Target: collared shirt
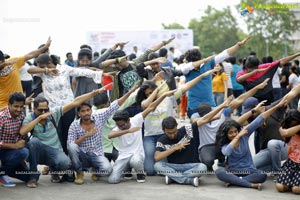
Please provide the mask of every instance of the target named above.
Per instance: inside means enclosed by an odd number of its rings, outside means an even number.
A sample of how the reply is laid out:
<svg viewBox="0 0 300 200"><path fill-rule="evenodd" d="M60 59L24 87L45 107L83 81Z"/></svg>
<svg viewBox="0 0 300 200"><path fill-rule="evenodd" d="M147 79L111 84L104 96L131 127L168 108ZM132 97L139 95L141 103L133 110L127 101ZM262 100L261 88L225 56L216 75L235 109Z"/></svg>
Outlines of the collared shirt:
<svg viewBox="0 0 300 200"><path fill-rule="evenodd" d="M19 134L19 132L22 122L25 117L25 116L23 113L15 118L11 116L8 106L5 109L0 112L0 143L1 141L4 143L15 143L19 141L21 137Z"/></svg>
<svg viewBox="0 0 300 200"><path fill-rule="evenodd" d="M46 122L45 125L43 125L39 123L35 126L32 132L33 137L35 137L39 139L42 143L46 145L62 151L62 147L60 142L59 139L57 131L53 123L50 119L50 117L48 117ZM54 113L52 115L57 126L62 114L62 107L58 107L51 111ZM23 122L24 125L29 123L33 121L36 117L34 113L29 113L26 117Z"/></svg>
<svg viewBox="0 0 300 200"><path fill-rule="evenodd" d="M91 118L95 124L95 128L97 128L97 132L91 136L85 139L79 146L80 148L84 153L91 152L95 153L97 155L103 155L102 138L102 130L104 125L112 114L119 108L118 101L119 100L115 100L104 112L92 114ZM75 143L75 141L79 139L79 138L87 133L87 131L82 128L80 124L81 119L79 119L74 121L71 125L69 129L68 136L68 144Z"/></svg>

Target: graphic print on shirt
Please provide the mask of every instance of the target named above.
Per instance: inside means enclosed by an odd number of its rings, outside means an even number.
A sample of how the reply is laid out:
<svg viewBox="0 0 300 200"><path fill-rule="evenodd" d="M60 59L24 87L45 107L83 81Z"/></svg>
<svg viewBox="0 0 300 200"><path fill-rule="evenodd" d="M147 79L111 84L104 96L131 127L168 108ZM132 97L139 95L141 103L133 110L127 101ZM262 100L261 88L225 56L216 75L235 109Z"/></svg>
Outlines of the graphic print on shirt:
<svg viewBox="0 0 300 200"><path fill-rule="evenodd" d="M0 77L3 77L8 75L13 71L16 69L12 66L14 65L10 65L6 67L0 71Z"/></svg>

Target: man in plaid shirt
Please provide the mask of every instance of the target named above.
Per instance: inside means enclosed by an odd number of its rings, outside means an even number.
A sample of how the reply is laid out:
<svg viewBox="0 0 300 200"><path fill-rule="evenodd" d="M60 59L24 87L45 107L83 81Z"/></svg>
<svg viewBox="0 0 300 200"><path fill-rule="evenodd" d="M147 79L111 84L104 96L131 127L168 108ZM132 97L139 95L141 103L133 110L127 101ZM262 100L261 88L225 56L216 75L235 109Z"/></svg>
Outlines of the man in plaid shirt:
<svg viewBox="0 0 300 200"><path fill-rule="evenodd" d="M72 123L69 129L68 136L68 147L69 155L71 159L73 166L77 174L76 178L74 182L77 184L84 184L84 168L93 167L97 173L92 173L92 180L96 181L101 176L109 175L112 171L112 167L108 160L104 155L102 144L102 130L104 125L110 117L126 100L138 87L139 81L138 81L131 90L122 97L117 100L113 101L109 107L104 112L98 113L92 115L92 106L88 103L84 103L79 106L77 112L80 118Z"/></svg>
<svg viewBox="0 0 300 200"><path fill-rule="evenodd" d="M0 168L0 172L12 177L19 179L25 182L27 182L29 179L28 169L24 161L28 158L29 152L27 148L25 148L25 140L21 139L19 132L22 122L25 117L23 111L24 111L25 97L21 92L17 92L10 95L9 99L9 103L7 107L0 112L0 158L2 165Z"/></svg>

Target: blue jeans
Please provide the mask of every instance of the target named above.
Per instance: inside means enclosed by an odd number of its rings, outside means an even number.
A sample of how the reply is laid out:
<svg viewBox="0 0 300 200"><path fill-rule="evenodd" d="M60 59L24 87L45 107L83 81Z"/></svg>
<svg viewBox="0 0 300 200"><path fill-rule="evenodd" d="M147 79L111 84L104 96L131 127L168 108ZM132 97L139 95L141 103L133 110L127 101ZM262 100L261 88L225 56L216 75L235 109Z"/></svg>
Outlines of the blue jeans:
<svg viewBox="0 0 300 200"><path fill-rule="evenodd" d="M195 163L177 164L169 163L161 161L155 163L154 167L157 173L163 175L167 176L173 180L174 181L181 184L191 184L191 183L195 177L199 177L204 174L206 174L207 168L205 164L199 163Z"/></svg>
<svg viewBox="0 0 300 200"><path fill-rule="evenodd" d="M128 169L134 168L135 172L139 174L144 173L144 157L139 154L137 154L130 156L130 157L119 160L116 161L113 167L112 173L110 175L108 179L108 182L112 184L115 184L120 182L122 177L128 168L130 168Z"/></svg>
<svg viewBox="0 0 300 200"><path fill-rule="evenodd" d="M24 161L28 158L29 154L29 152L27 148L22 148L20 149L0 149L0 159L2 163L2 164L0 172L2 175L3 173L11 177L16 178L25 182L27 182L28 181L30 177L28 172L29 170Z"/></svg>
<svg viewBox="0 0 300 200"><path fill-rule="evenodd" d="M218 179L226 183L229 183L233 185L238 186L250 188L252 183L263 183L267 179L267 175L262 173L262 171L255 169L231 169L231 170L223 168L218 168L216 171L216 175Z"/></svg>
<svg viewBox="0 0 300 200"><path fill-rule="evenodd" d="M244 90L233 90L233 92L234 98L238 98L240 95L244 93ZM242 105L241 105L237 108L238 112L239 117L240 116L242 111Z"/></svg>
<svg viewBox="0 0 300 200"><path fill-rule="evenodd" d="M96 170L95 171L98 176L106 176L110 174L112 170L112 167L107 158L103 155L96 155L95 153L91 152L84 153L77 144L73 143L72 144L68 144L68 151L75 171L77 172L81 172L86 168L92 167Z"/></svg>
<svg viewBox="0 0 300 200"><path fill-rule="evenodd" d="M32 172L31 179L39 180L38 179L39 175L40 175L37 169L37 164L41 164L49 166L50 170L50 172L54 174L65 170L69 169L71 165L71 162L69 158L64 152L57 149L51 147L42 143L39 139L34 137L29 141L27 145L30 153L29 158L30 168L31 174Z"/></svg>
<svg viewBox="0 0 300 200"><path fill-rule="evenodd" d="M224 101L224 92L213 92L213 95L216 105L217 106L223 103Z"/></svg>
<svg viewBox="0 0 300 200"><path fill-rule="evenodd" d="M267 149L264 149L260 151L253 157L253 162L257 169L263 170L269 172L278 173L281 167L281 161L286 160L288 157L288 147L285 143L284 141L278 140L273 139L268 142Z"/></svg>
<svg viewBox="0 0 300 200"><path fill-rule="evenodd" d="M154 162L155 164L154 156L156 149L156 145L158 138L162 136L164 134L159 134L161 135L145 136L143 139L143 144L145 153L145 157L144 166L146 172L148 176L154 176L156 173L154 169Z"/></svg>

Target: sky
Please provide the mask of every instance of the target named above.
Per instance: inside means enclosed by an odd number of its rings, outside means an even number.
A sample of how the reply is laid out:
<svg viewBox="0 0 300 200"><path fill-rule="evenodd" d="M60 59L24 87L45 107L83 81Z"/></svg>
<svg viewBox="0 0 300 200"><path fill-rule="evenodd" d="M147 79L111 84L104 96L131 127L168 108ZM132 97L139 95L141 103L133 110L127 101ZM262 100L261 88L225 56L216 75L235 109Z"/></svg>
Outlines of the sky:
<svg viewBox="0 0 300 200"><path fill-rule="evenodd" d="M175 0L107 0L85 0L81 1L67 0L53 0L49 1L39 0L0 0L0 50L12 56L21 56L35 49L41 44L45 43L50 35L52 42L50 49L52 53L61 56L64 60L66 52L71 52L76 56L80 45L87 43L87 32L92 31L141 31L162 30L161 23L168 24L175 22L187 27L189 22L193 18L200 19L208 5L220 10L228 6L232 7L240 3L240 0ZM234 15L239 18L238 12L233 8ZM300 2L300 0L286 0L289 2ZM279 2L286 2L285 0Z"/></svg>

